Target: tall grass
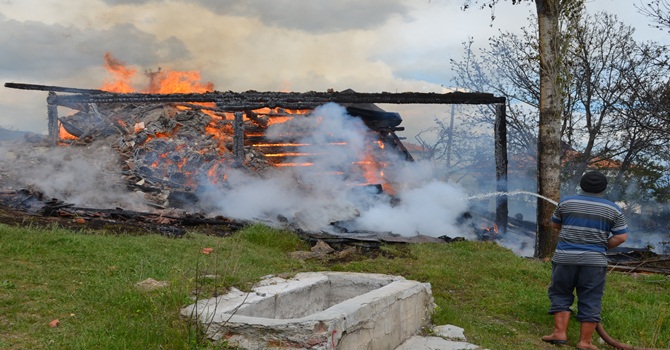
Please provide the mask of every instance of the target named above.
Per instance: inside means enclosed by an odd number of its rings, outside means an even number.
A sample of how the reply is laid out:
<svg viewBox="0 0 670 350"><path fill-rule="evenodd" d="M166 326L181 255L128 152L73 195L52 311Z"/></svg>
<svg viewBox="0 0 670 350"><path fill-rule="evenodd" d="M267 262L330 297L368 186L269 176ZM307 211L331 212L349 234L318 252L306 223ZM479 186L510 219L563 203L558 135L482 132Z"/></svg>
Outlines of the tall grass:
<svg viewBox="0 0 670 350"><path fill-rule="evenodd" d="M552 329L546 294L550 273L550 263L518 257L510 251L490 242L458 242L447 244L386 245L375 256L359 254L344 261L336 259L294 260L287 253L297 250L308 250L309 246L291 233L272 229L260 225L249 227L225 238L190 232L183 238L176 239L155 235L109 235L96 232L80 233L55 228L47 230L0 225L0 349L192 349L225 348L225 345L213 345L203 338L197 325L179 316L179 309L199 298L207 298L224 292L231 287L247 290L261 277L270 274L289 276L300 271L332 270L391 274L430 283L437 307L433 317L433 324L453 324L464 328L469 341L490 349L555 349L538 338ZM609 334L617 339L634 345L663 348L670 348L670 280L665 276L610 273L604 304L604 325ZM151 291L140 291L135 284L148 278L169 282L169 286ZM572 339L578 338L578 324L572 321L569 334ZM49 323L56 319L60 320L58 327L50 327ZM204 254L202 248L213 248L210 254Z"/></svg>

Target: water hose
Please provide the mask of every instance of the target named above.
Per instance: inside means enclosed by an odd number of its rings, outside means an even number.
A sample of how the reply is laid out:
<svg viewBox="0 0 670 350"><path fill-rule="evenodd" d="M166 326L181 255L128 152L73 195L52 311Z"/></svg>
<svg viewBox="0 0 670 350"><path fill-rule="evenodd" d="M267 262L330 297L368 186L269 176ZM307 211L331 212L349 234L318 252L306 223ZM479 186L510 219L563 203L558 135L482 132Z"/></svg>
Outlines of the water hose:
<svg viewBox="0 0 670 350"><path fill-rule="evenodd" d="M653 348L637 347L625 344L618 341L609 336L604 329L601 323L597 323L596 330L600 337L608 344L613 347L617 349L630 350L668 350L667 348L665 349Z"/></svg>

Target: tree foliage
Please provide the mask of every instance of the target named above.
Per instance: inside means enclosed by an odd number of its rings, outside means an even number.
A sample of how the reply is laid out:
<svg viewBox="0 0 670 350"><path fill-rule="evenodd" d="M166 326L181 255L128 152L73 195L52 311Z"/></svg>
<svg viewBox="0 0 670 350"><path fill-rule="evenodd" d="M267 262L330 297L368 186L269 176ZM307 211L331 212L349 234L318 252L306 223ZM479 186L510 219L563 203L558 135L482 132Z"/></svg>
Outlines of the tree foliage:
<svg viewBox="0 0 670 350"><path fill-rule="evenodd" d="M614 187L619 194L624 192L626 171L642 166L642 159L653 162L649 166L668 164L653 163L658 157L660 144L653 141L656 136L650 120L659 119L658 115L627 113L642 100L636 92L628 93L625 88L660 92L664 90L642 77L639 57L646 57L639 52L658 49L651 46L641 49L630 38L630 31L620 26L605 27L584 16L584 0L534 0L537 17L537 42L527 41L519 47L537 47L537 58L539 90L532 89L533 81L523 75L533 70L523 71L514 66L515 60L511 59L495 62L495 57L491 56L493 63L500 70L489 70L513 87L507 91L526 90L530 97L537 90L537 132L536 154L538 195L556 200L559 198L561 185L573 188L584 169L599 166L611 156L619 156L619 166ZM535 255L540 258L552 255L557 236L548 221L554 208L546 202L537 200L537 235ZM649 6L662 22L667 16L667 0L652 0ZM492 9L492 19L496 18L493 11L500 0L464 0L464 9L475 3ZM486 76L483 70L468 67L464 72L476 72L481 76ZM658 104L658 96L648 95L646 102ZM656 158L644 152L655 149ZM613 24L611 18L604 15L601 19ZM519 43L510 34L508 43ZM632 60L626 60L626 53L632 53ZM667 87L667 79L663 78L660 83ZM511 0L513 5L527 1ZM619 43L611 37L622 39ZM515 137L519 142L524 137ZM574 147L581 147L578 153ZM506 46L511 50L516 46ZM629 99L627 106L623 101Z"/></svg>
<svg viewBox="0 0 670 350"><path fill-rule="evenodd" d="M668 177L663 175L668 163L670 128L667 103L670 99L668 84L667 48L651 42L636 42L633 37L634 29L619 22L616 16L604 13L576 17L561 29L567 39L561 68L563 83L562 125L561 130L563 191L570 192L577 188L579 179L585 170L603 166L612 178L611 194L618 199L624 197L630 200L667 199ZM464 44L464 60L452 62L456 73L455 84L478 91L492 91L508 98L508 134L509 149L512 159L530 155L537 160L537 134L539 97L538 46L532 23L529 28L522 28L520 35L504 32L490 39L488 47L475 54L472 49L472 41ZM485 112L471 117L490 123Z"/></svg>
<svg viewBox="0 0 670 350"><path fill-rule="evenodd" d="M639 5L636 5L636 7L640 13L648 17L652 22L651 26L656 28L660 30L665 30L670 34L670 2L667 0L653 0L646 3L641 1Z"/></svg>
<svg viewBox="0 0 670 350"><path fill-rule="evenodd" d="M467 177L471 176L473 171L478 172L495 172L495 164L492 138L490 134L491 126L477 119L468 119L465 123L461 118L455 119L455 112L463 115L460 107L457 112L453 107L449 120L435 117L435 126L421 131L414 138L423 151L417 158L443 164L443 176L453 182L459 182ZM486 168L482 169L482 164L486 164Z"/></svg>

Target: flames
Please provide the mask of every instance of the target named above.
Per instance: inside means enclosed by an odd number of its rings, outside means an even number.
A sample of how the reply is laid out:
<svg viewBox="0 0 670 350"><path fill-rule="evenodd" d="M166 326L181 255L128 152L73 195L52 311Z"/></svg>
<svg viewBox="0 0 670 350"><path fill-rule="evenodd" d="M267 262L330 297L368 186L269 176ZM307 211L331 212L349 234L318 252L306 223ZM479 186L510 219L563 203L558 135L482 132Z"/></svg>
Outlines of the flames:
<svg viewBox="0 0 670 350"><path fill-rule="evenodd" d="M104 83L100 90L121 93L129 93L135 91L131 84L132 79L136 73L135 69L127 67L124 63L113 57L112 57L110 53L106 53L104 58L105 60L105 69L116 78L114 81Z"/></svg>
<svg viewBox="0 0 670 350"><path fill-rule="evenodd" d="M59 139L62 140L76 140L77 138L66 131L62 125L60 125L59 132Z"/></svg>
<svg viewBox="0 0 670 350"><path fill-rule="evenodd" d="M498 225L494 223L493 226L489 227L483 227L481 231L478 234L478 239L484 241L490 241L495 240L499 238L499 230Z"/></svg>
<svg viewBox="0 0 670 350"><path fill-rule="evenodd" d="M196 71L172 71L160 69L144 72L145 86L139 89L134 88L138 79L138 71L107 53L104 58L104 66L113 79L104 83L100 89L106 91L116 93L133 93L138 92L160 94L185 93L201 93L214 91L214 84L210 82L202 82L200 73ZM269 142L252 142L250 145L264 154L275 167L310 167L315 164L310 161L292 161L292 159L300 160L315 156L328 156L327 152L313 151L304 151L309 144L294 142ZM384 150L384 143L377 139L370 142L363 154L358 156L359 160L353 164L361 170L364 183L360 185L380 184L384 190L392 194L394 191L385 179L383 169L386 165L374 155ZM220 156L230 152L225 146L233 134L233 128L230 121L235 119L233 112L214 112L215 107L214 103L198 103L204 107L201 111L209 115L212 119L205 129L209 136L218 142ZM265 122L264 128L274 124L282 124L310 113L312 110L294 110L279 108L261 108L253 111L245 111L244 120L248 122L252 117ZM170 167L175 167L186 173L186 159L175 159L167 152L157 156L151 167L158 169ZM222 173L224 167L220 164L211 164L206 170L210 182L216 183L225 179L226 175ZM119 119L119 125L132 134L136 134L145 128L144 123L140 122L133 125L126 125ZM258 130L245 130L245 137L261 141L264 136L264 129ZM61 140L78 139L66 131L61 124L59 135ZM156 133L151 134L144 143L156 138L171 137L169 133ZM346 146L345 142L332 142L325 147L335 147Z"/></svg>
<svg viewBox="0 0 670 350"><path fill-rule="evenodd" d="M139 92L148 93L168 94L171 93L200 93L214 91L214 84L210 82L201 82L200 72L196 71L164 71L159 68L157 71L148 71L144 73L149 80L148 84ZM104 58L105 62L105 68L115 79L111 81L104 83L100 90L118 93L127 93L138 92L133 86L133 80L136 78L137 70L126 66L126 64L115 58L110 53L106 53Z"/></svg>

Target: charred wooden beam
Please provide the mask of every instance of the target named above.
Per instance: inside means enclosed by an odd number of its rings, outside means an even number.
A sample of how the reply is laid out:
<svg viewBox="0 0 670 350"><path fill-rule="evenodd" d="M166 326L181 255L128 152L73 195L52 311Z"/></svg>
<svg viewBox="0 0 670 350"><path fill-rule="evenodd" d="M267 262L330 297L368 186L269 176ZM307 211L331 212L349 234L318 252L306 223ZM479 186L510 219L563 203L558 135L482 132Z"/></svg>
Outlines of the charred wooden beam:
<svg viewBox="0 0 670 350"><path fill-rule="evenodd" d="M225 110L236 110L257 109L265 107L272 108L281 107L291 109L310 109L328 102L345 103L378 103L401 104L481 104L502 103L504 98L495 97L491 94L479 93L465 93L459 92L442 94L409 92L403 93L345 93L335 92L331 93L315 92L300 93L296 92L261 92L249 91L244 93L228 92L213 92L197 94L104 94L72 96L58 96L55 103L80 102L95 103L116 102L215 102L218 108Z"/></svg>
<svg viewBox="0 0 670 350"><path fill-rule="evenodd" d="M107 91L95 89L86 89L65 87L55 86L51 86L34 84L16 83L9 82L4 84L5 87L9 88L27 90L50 91L55 92L63 92L85 94L91 94L108 93Z"/></svg>
<svg viewBox="0 0 670 350"><path fill-rule="evenodd" d="M234 115L234 124L233 122L234 130L233 140L234 142L233 149L233 153L236 160L240 164L242 164L245 158L244 148L244 131L243 112L236 112Z"/></svg>
<svg viewBox="0 0 670 350"><path fill-rule="evenodd" d="M402 121L400 114L393 112L378 111L369 109L360 108L352 106L345 107L349 115L359 117L370 130L380 130L388 128L392 128L398 126Z"/></svg>
<svg viewBox="0 0 670 350"><path fill-rule="evenodd" d="M405 160L408 161L413 162L414 160L411 154L407 149L402 143L399 138L395 133L392 132L388 134L388 136L392 141L396 148L397 149L405 156Z"/></svg>
<svg viewBox="0 0 670 350"><path fill-rule="evenodd" d="M63 118L58 118L58 120L62 126L65 130L65 131L74 136L77 137L77 138L85 133L85 131L81 129L69 122ZM49 134L51 135L51 130Z"/></svg>
<svg viewBox="0 0 670 350"><path fill-rule="evenodd" d="M507 177L508 173L507 142L506 106L504 103L503 103L496 105L496 116L494 124L495 141L494 142L494 154L496 166L496 190L501 193L507 193L508 187ZM506 195L496 196L496 223L499 227L499 231L503 236L506 232L508 221L508 199Z"/></svg>
<svg viewBox="0 0 670 350"><path fill-rule="evenodd" d="M50 95L48 101L54 104L62 105L76 103L126 103L149 102L216 102L218 108L229 110L238 110L281 107L291 109L309 109L328 102L345 103L376 103L399 104L487 104L504 103L505 97L497 97L490 93L470 92L428 93L411 92L395 93L384 92L380 93L359 93L348 90L341 92L260 92L256 91L236 92L219 92L160 94L128 93L114 93L90 89L80 89L64 87L14 83L5 83L5 87L18 89L39 90L57 92L73 92L79 95Z"/></svg>
<svg viewBox="0 0 670 350"><path fill-rule="evenodd" d="M260 118L251 110L245 110L244 113L248 119L252 120L255 123L259 126L263 128L267 127L268 123L267 121Z"/></svg>
<svg viewBox="0 0 670 350"><path fill-rule="evenodd" d="M214 107L208 107L200 104L186 103L174 103L175 106L181 106L189 108L195 110L203 110L215 112L226 112L224 111Z"/></svg>
<svg viewBox="0 0 670 350"><path fill-rule="evenodd" d="M58 113L57 106L54 104L48 102L47 106L48 126L48 133L50 142L52 145L56 145L58 141L59 134ZM50 97L57 95L53 92L49 92L49 96L46 101L48 101Z"/></svg>

